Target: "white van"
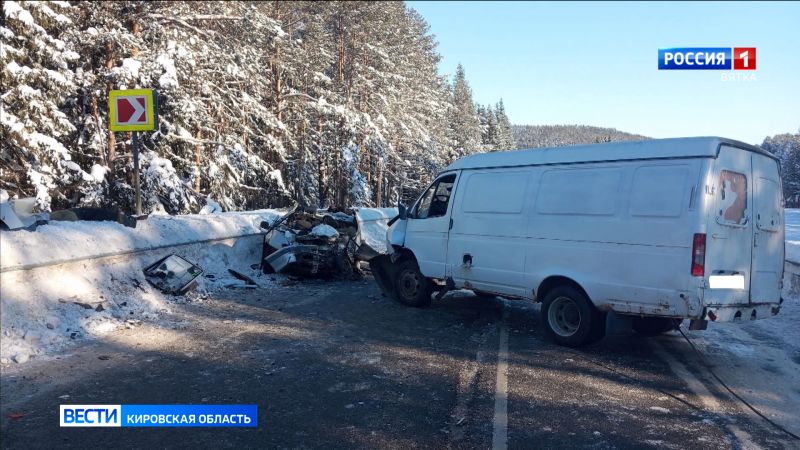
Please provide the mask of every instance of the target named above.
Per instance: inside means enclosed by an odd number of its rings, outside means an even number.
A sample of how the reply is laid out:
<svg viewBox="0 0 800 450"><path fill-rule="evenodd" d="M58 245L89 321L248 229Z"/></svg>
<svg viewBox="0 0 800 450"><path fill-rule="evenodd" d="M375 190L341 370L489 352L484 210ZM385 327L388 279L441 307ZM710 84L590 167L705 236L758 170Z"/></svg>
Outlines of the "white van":
<svg viewBox="0 0 800 450"><path fill-rule="evenodd" d="M648 335L670 330L683 319L692 319L692 329L704 329L708 321L745 321L775 316L780 309L784 256L784 229L781 180L777 158L757 147L723 138L698 137L476 154L456 161L443 171L412 207L393 220L387 233L391 254L370 261L377 281L385 293L410 306L429 305L433 290L468 289L479 294L542 301L542 321L549 335L560 344L574 346L596 341L605 335L606 312L632 316L633 328Z"/></svg>

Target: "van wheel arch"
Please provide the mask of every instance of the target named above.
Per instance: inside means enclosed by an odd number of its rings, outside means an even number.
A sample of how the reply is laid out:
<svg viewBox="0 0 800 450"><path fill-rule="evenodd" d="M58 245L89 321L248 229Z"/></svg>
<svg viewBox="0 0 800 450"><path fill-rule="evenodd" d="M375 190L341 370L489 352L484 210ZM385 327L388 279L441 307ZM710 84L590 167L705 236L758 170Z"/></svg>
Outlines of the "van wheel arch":
<svg viewBox="0 0 800 450"><path fill-rule="evenodd" d="M394 245L394 251L399 255L393 259L394 263L397 264L406 259L410 259L416 263L417 260L413 252L409 249L405 247L398 246Z"/></svg>
<svg viewBox="0 0 800 450"><path fill-rule="evenodd" d="M536 293L536 300L542 302L541 319L547 333L557 344L573 347L581 346L595 342L603 338L605 334L606 313L596 308L591 298L582 286L572 279L564 276L550 276L541 282ZM572 297L574 304L583 304L581 316L585 315L580 322L579 330L573 336L560 336L554 330L549 322L550 310L559 299L550 298L556 296L561 296L562 292L568 298ZM588 322L584 325L583 320Z"/></svg>
<svg viewBox="0 0 800 450"><path fill-rule="evenodd" d="M546 297L549 292L558 287L564 286L568 286L576 288L592 302L591 298L583 287L578 283L572 279L566 276L554 275L546 278L541 282L535 293L535 300L540 303Z"/></svg>

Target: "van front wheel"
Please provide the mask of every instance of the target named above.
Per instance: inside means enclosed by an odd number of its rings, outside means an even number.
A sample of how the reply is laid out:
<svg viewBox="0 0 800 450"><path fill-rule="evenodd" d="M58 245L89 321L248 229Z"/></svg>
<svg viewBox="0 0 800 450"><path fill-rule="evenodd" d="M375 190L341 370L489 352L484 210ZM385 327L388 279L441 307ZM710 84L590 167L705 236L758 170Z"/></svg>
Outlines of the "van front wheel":
<svg viewBox="0 0 800 450"><path fill-rule="evenodd" d="M605 333L605 315L596 309L589 299L579 290L571 286L562 286L554 289L544 298L541 313L541 317L548 335L558 344L570 347L576 347L592 343L602 338Z"/></svg>
<svg viewBox="0 0 800 450"><path fill-rule="evenodd" d="M428 306L431 302L431 296L433 289L432 283L421 273L417 264L413 259L406 259L398 264L396 271L395 284L395 296L398 301L409 306L420 307Z"/></svg>

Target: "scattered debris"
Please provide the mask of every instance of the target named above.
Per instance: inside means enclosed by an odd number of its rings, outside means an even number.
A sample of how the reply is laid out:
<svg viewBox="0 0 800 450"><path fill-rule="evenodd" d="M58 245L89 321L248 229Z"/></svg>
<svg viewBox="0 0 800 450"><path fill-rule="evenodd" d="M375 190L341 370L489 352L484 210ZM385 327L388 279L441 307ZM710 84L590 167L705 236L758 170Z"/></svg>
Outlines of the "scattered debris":
<svg viewBox="0 0 800 450"><path fill-rule="evenodd" d="M196 265L177 255L172 254L161 259L144 269L145 279L155 287L165 293L170 294L180 295L194 288L197 284L196 280L203 272L201 268Z"/></svg>
<svg viewBox="0 0 800 450"><path fill-rule="evenodd" d="M98 312L101 312L105 310L103 303L105 303L105 300L100 300L93 302L84 302L74 301L75 297L72 297L73 301L68 301L62 298L58 298L58 303L71 303L80 306L85 309L92 309ZM58 318L53 317L48 319L47 328L54 329L58 322Z"/></svg>
<svg viewBox="0 0 800 450"><path fill-rule="evenodd" d="M5 229L13 230L23 228L25 227L23 223L12 208L11 204L6 202L7 203L0 203L0 223L1 221Z"/></svg>
<svg viewBox="0 0 800 450"><path fill-rule="evenodd" d="M258 286L258 283L252 278L242 273L232 269L228 269L228 272L232 274L236 278L246 282L248 286L249 285L254 286Z"/></svg>
<svg viewBox="0 0 800 450"><path fill-rule="evenodd" d="M21 412L11 412L8 417L11 419L16 420L18 420L25 416L25 413Z"/></svg>
<svg viewBox="0 0 800 450"><path fill-rule="evenodd" d="M105 361L106 360L110 360L111 358L111 356L107 355L101 355L97 357L99 358L97 359Z"/></svg>
<svg viewBox="0 0 800 450"><path fill-rule="evenodd" d="M0 190L0 229L7 230L24 230L33 231L40 225L47 224L46 214L36 214L32 213L35 203L36 198L32 197L8 200L8 193L4 190Z"/></svg>

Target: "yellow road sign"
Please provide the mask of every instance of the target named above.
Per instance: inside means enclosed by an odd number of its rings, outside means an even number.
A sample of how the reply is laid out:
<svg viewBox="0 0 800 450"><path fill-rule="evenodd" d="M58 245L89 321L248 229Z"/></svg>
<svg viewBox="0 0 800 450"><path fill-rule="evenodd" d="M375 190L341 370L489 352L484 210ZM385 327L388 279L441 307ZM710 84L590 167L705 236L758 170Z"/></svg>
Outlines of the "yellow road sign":
<svg viewBox="0 0 800 450"><path fill-rule="evenodd" d="M157 94L155 90L151 89L136 89L132 90L112 90L109 94L109 111L110 129L113 131L142 131L155 130L157 123Z"/></svg>

